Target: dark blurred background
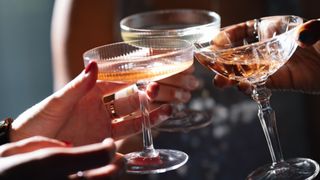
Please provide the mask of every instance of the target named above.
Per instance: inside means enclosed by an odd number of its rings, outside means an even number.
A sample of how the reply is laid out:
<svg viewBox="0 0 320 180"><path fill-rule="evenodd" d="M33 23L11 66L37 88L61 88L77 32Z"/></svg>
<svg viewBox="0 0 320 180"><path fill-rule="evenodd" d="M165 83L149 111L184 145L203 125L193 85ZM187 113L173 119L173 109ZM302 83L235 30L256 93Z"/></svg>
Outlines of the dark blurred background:
<svg viewBox="0 0 320 180"><path fill-rule="evenodd" d="M51 63L50 32L51 19L54 0L0 0L0 7L0 99L0 118L11 116L15 117L24 110L47 96L53 92L53 80ZM200 177L197 179L243 179L251 170L271 160L268 153L266 144L258 121L248 121L244 118L245 114L237 113L237 109L245 107L251 108L250 99L234 89L223 91L214 89L210 83L212 73L203 69L199 74L208 79L207 85L210 89L210 94L216 104L220 105L228 120L220 124L218 129L215 125L187 134L179 134L180 142L191 143L188 147L178 144L174 145L190 154L190 163L198 164L196 159L206 159L206 153L201 154L202 150L208 148L202 144L214 147L209 151L214 159L200 162L203 172L197 172L189 177ZM159 9L182 8L206 9L218 12L222 19L222 27L231 24L263 16L290 14L301 16L307 19L320 17L319 9L320 5L320 0L204 0L107 0L111 6L106 7L106 21L111 22L109 37L105 44L121 40L119 26L120 19L134 13ZM284 155L287 158L299 156L304 157L310 157L320 162L320 146L318 142L320 138L320 97L316 95L308 95L290 92L274 92L272 98L272 104L277 114L278 123ZM155 143L160 147L173 147L174 137L169 143L167 138L158 138ZM213 142L206 134L212 134L223 138ZM178 171L182 179L186 179L185 172L187 168ZM171 133L162 135L164 137L172 137ZM171 177L169 172L162 177ZM150 179L160 179L156 176L151 176ZM253 112L244 110L247 114ZM223 124L230 124L224 128Z"/></svg>

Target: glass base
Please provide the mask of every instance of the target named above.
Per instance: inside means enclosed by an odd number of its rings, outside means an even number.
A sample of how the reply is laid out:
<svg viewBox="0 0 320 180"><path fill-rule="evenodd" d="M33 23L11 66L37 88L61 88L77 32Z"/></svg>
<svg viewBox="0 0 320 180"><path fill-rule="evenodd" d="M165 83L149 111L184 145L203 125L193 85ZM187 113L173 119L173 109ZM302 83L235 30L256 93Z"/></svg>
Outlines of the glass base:
<svg viewBox="0 0 320 180"><path fill-rule="evenodd" d="M174 117L169 118L169 119L162 123L157 127L155 129L160 131L169 132L189 132L189 131L205 127L212 123L212 120L207 113L203 111L189 110L186 110L175 113Z"/></svg>
<svg viewBox="0 0 320 180"><path fill-rule="evenodd" d="M250 174L247 178L247 180L309 180L313 179L318 175L319 171L319 167L318 163L313 160L305 158L294 158L296 159L292 159L274 164L272 166L271 164L263 166L257 169Z"/></svg>
<svg viewBox="0 0 320 180"><path fill-rule="evenodd" d="M133 152L125 155L125 158L127 161L126 173L137 174L152 174L161 173L179 168L180 167L186 163L188 159L188 155L185 153L180 151L174 150L158 149L154 151L159 152L158 156L152 157L148 157L142 156L143 152Z"/></svg>

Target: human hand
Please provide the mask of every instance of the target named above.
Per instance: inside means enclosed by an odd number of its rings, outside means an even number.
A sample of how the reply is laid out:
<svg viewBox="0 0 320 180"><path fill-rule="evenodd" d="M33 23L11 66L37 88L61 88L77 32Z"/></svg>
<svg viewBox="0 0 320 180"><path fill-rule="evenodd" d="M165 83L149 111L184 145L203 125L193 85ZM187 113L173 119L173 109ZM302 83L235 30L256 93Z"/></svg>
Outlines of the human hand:
<svg viewBox="0 0 320 180"><path fill-rule="evenodd" d="M60 141L38 136L36 137L28 138L23 140L3 145L0 148L0 161L1 165L0 170L0 179L27 179L40 180L44 179L48 180L65 179L77 179L76 173L80 171L80 175L82 175L87 179L101 179L107 177L115 177L119 175L124 166L124 162L120 155L115 155L115 144L111 138L106 139L101 143L77 147L71 147L70 145Z"/></svg>
<svg viewBox="0 0 320 180"><path fill-rule="evenodd" d="M189 101L191 99L191 95L192 91L197 89L199 86L199 81L193 74L195 69L193 65L190 68L178 74L172 76L168 78L163 79L157 82L160 86L158 96L154 97L154 101L167 102L181 102L185 103Z"/></svg>
<svg viewBox="0 0 320 180"><path fill-rule="evenodd" d="M38 135L47 137L71 142L76 146L100 142L107 137L111 137L115 139L123 138L133 134L138 133L141 129L141 117L136 116L129 118L125 121L119 121L112 123L115 118L109 107L110 104L104 104L102 97L112 94L122 88L128 86L128 84L119 84L102 81L96 81L97 77L97 64L92 61L81 74L63 88L34 106L24 112L13 122L10 134L11 142ZM113 106L118 116L124 116L136 111L139 105L137 96L130 96L123 99L114 101ZM163 105L150 113L151 123L154 125L159 123L166 119L172 111L168 105Z"/></svg>
<svg viewBox="0 0 320 180"><path fill-rule="evenodd" d="M309 21L300 26L296 37L298 45L303 48L298 48L288 62L284 65L275 73L268 78L267 83L267 87L274 89L287 90L300 91L308 93L320 93L320 84L316 83L320 76L320 43L316 43L320 40L320 19ZM217 87L224 88L233 86L237 85L240 90L248 94L251 90L251 87L246 83L229 80L226 78L219 75L216 75L213 80L214 85ZM243 36L248 28L246 24L243 24L238 26L230 28L232 33L228 33L233 37L239 37Z"/></svg>
<svg viewBox="0 0 320 180"><path fill-rule="evenodd" d="M190 100L192 91L197 89L199 86L199 81L193 74L194 70L195 70L194 66L191 66L190 68L180 73L158 81L157 82L153 82L149 85L148 90L149 91L148 95L150 100L156 104L161 103L183 102L184 103L188 102ZM118 92L116 94L115 99L125 97L129 95L132 95L135 91L133 86L131 86Z"/></svg>

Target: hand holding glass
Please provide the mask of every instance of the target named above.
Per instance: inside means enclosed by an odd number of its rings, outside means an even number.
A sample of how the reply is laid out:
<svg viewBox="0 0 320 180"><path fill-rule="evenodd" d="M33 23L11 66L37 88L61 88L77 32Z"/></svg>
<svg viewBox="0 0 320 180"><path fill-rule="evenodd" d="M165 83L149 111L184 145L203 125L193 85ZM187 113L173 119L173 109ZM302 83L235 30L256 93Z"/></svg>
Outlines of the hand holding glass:
<svg viewBox="0 0 320 180"><path fill-rule="evenodd" d="M217 13L210 11L191 9L172 9L170 10L163 10L146 12L132 15L121 20L120 24L122 37L124 41L143 39L161 38L170 39L181 39L189 41L190 43L199 42L203 42L211 38L216 35L220 28L220 17ZM173 116L167 121L158 126L157 130L173 132L178 131L187 131L203 127L208 125L211 123L211 119L205 112L188 109L181 103L176 105L175 103Z"/></svg>
<svg viewBox="0 0 320 180"><path fill-rule="evenodd" d="M185 164L188 158L187 154L180 151L161 149L154 149L153 145L148 108L148 99L145 90L148 82L162 79L178 73L187 69L193 64L193 47L189 42L182 40L150 39L124 42L102 46L92 49L84 53L84 60L85 66L92 60L97 62L98 66L98 80L107 81L117 83L135 83L138 88L141 114L143 118L142 128L144 148L142 152L135 152L125 155L127 162L127 172L139 174L156 173L164 172L175 169Z"/></svg>
<svg viewBox="0 0 320 180"><path fill-rule="evenodd" d="M297 46L294 38L294 34L297 26L303 23L302 18L295 16L272 16L249 21L224 28L214 39L208 42L196 44L197 49L196 56L197 60L202 64L217 73L227 78L238 81L245 81L253 86L252 97L258 104L259 109L258 114L269 148L272 160L272 164L261 167L252 172L247 178L251 180L256 179L288 179L292 180L313 179L319 173L319 166L315 161L305 158L297 158L288 160L284 160L282 154L276 126L275 114L269 103L271 91L265 87L265 83L268 77L278 70L281 66L285 64L294 52Z"/></svg>

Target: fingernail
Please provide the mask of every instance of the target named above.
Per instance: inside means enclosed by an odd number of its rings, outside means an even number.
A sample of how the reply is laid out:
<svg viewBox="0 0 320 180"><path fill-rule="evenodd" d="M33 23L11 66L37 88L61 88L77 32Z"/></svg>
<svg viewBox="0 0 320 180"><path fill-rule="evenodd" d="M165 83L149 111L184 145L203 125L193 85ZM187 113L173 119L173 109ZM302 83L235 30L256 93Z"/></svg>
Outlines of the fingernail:
<svg viewBox="0 0 320 180"><path fill-rule="evenodd" d="M303 43L306 44L312 44L315 40L316 38L314 34L308 30L304 30L299 33L299 37L298 40Z"/></svg>
<svg viewBox="0 0 320 180"><path fill-rule="evenodd" d="M91 71L93 66L95 66L92 64L96 63L94 61L90 61L88 65L86 66L85 70L85 74L87 74Z"/></svg>
<svg viewBox="0 0 320 180"><path fill-rule="evenodd" d="M186 102L191 98L191 94L188 92L186 92L182 90L176 90L175 93L175 98L180 101L185 102Z"/></svg>
<svg viewBox="0 0 320 180"><path fill-rule="evenodd" d="M104 139L102 143L107 145L115 143L113 142L115 141L111 138L108 138Z"/></svg>
<svg viewBox="0 0 320 180"><path fill-rule="evenodd" d="M147 90L148 96L152 99L156 98L158 95L160 89L160 85L156 83L155 83L150 86L149 87Z"/></svg>
<svg viewBox="0 0 320 180"><path fill-rule="evenodd" d="M114 142L115 141L111 138L107 138L103 140L102 144L103 144L109 147L113 147L109 150L108 150L110 162L113 158L114 160L114 157L116 153L116 148Z"/></svg>
<svg viewBox="0 0 320 180"><path fill-rule="evenodd" d="M71 142L64 140L61 141L65 144L66 147L73 147L73 144Z"/></svg>

